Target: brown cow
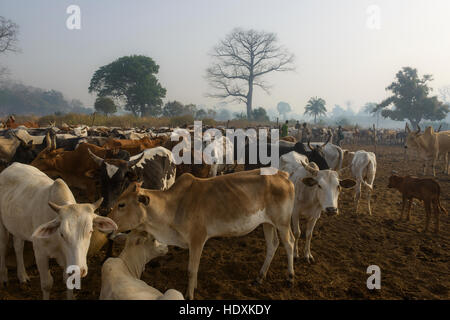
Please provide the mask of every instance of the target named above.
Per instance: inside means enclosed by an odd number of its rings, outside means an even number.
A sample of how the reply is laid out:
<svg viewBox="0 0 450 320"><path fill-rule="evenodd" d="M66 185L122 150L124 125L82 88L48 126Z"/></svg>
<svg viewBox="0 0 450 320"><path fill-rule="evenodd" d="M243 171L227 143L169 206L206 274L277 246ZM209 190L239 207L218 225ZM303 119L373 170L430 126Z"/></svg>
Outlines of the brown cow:
<svg viewBox="0 0 450 320"><path fill-rule="evenodd" d="M400 216L400 220L403 218L406 202L408 202L407 213L407 220L410 221L410 211L412 200L415 198L423 201L425 206L426 214L426 223L423 231L427 232L429 225L431 213L431 205L433 207L435 218L435 232L439 233L439 218L440 210L447 215L447 211L440 205L440 185L436 180L429 178L420 178L413 176L406 176L402 177L397 175L392 175L389 179L388 187L396 189L402 193L403 200L402 205L402 211Z"/></svg>
<svg viewBox="0 0 450 320"><path fill-rule="evenodd" d="M189 278L187 297L193 300L194 290L197 286L197 274L203 247L207 240L214 237L234 237L247 235L262 223L267 246L266 259L260 271L257 281L262 283L279 244L278 231L286 252L288 263L289 284L294 281L293 252L294 239L290 226L291 216L294 203L294 185L288 180L288 173L280 171L272 175L261 175L260 170L246 171L205 179L196 178L189 173L180 177L171 188L165 191L142 189L139 184L132 184L122 195L109 216L119 225L119 232L135 229L148 231L160 242L189 249L189 262L188 266Z"/></svg>
<svg viewBox="0 0 450 320"><path fill-rule="evenodd" d="M156 147L161 146L166 142L167 138L162 136L152 139L145 137L138 140L116 139L111 138L105 143L103 147L107 149L119 149L128 151L132 157L133 156L136 155L147 149Z"/></svg>
<svg viewBox="0 0 450 320"><path fill-rule="evenodd" d="M97 197L96 182L94 179L96 173L99 168L98 164L90 157L88 150L90 150L96 155L102 158L125 158L127 161L130 155L121 150L120 151L110 150L86 143L81 143L74 151L65 151L62 149L55 149L50 146L37 155L31 164L52 178L60 177L71 187L75 187L86 191L89 200L95 200Z"/></svg>
<svg viewBox="0 0 450 320"><path fill-rule="evenodd" d="M9 116L6 122L6 128L14 129L20 126L24 126L28 128L39 128L39 124L35 121L27 121L22 124L17 123L15 122L15 118L12 114L11 116Z"/></svg>

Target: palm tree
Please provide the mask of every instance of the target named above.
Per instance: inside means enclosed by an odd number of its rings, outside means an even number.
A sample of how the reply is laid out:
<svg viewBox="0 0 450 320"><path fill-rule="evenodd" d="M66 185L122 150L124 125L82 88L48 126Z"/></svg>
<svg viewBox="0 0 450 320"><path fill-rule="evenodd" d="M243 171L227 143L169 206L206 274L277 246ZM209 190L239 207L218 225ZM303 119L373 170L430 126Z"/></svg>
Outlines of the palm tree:
<svg viewBox="0 0 450 320"><path fill-rule="evenodd" d="M327 111L325 106L326 102L321 98L315 97L311 97L313 98L310 98L306 106L304 114L307 114L311 116L314 116L314 123L316 123L317 116L324 115L325 115Z"/></svg>

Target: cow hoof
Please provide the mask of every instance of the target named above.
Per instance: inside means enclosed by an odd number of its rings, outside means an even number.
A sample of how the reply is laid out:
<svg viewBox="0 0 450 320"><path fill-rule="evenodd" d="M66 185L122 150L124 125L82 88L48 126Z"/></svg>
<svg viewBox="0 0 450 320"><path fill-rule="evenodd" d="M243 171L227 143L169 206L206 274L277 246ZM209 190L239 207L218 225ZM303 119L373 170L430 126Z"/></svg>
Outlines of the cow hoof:
<svg viewBox="0 0 450 320"><path fill-rule="evenodd" d="M292 288L293 286L293 280L288 279L286 285L288 288Z"/></svg>
<svg viewBox="0 0 450 320"><path fill-rule="evenodd" d="M309 265L310 264L314 264L315 262L315 261L312 255L306 257L305 258Z"/></svg>
<svg viewBox="0 0 450 320"><path fill-rule="evenodd" d="M252 284L255 286L258 286L262 284L264 279L261 277L257 277L253 282Z"/></svg>

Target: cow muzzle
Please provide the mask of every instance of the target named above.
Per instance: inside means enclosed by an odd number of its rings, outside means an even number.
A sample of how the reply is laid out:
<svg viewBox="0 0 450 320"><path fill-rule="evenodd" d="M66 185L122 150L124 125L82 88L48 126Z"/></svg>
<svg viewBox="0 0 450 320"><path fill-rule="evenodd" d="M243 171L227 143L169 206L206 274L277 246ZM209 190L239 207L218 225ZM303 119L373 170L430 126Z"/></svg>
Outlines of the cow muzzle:
<svg viewBox="0 0 450 320"><path fill-rule="evenodd" d="M325 213L329 216L333 216L338 214L338 208L334 207L327 207L325 211Z"/></svg>

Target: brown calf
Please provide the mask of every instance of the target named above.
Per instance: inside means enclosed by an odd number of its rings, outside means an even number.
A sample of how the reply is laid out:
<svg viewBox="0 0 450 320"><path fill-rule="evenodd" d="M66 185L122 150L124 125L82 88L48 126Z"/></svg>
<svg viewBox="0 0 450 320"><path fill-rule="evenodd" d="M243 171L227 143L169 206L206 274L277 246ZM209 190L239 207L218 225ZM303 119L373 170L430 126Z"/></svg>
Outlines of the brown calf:
<svg viewBox="0 0 450 320"><path fill-rule="evenodd" d="M439 218L440 210L447 215L447 211L440 205L440 185L436 180L429 178L420 178L412 176L406 176L402 177L397 175L392 175L389 179L388 187L396 189L402 193L403 200L402 207L402 211L400 217L400 221L403 217L406 203L408 202L407 213L407 219L410 220L410 211L412 200L415 198L423 201L425 206L426 214L426 222L424 232L428 231L431 213L431 205L433 207L435 218L435 232L439 233Z"/></svg>

